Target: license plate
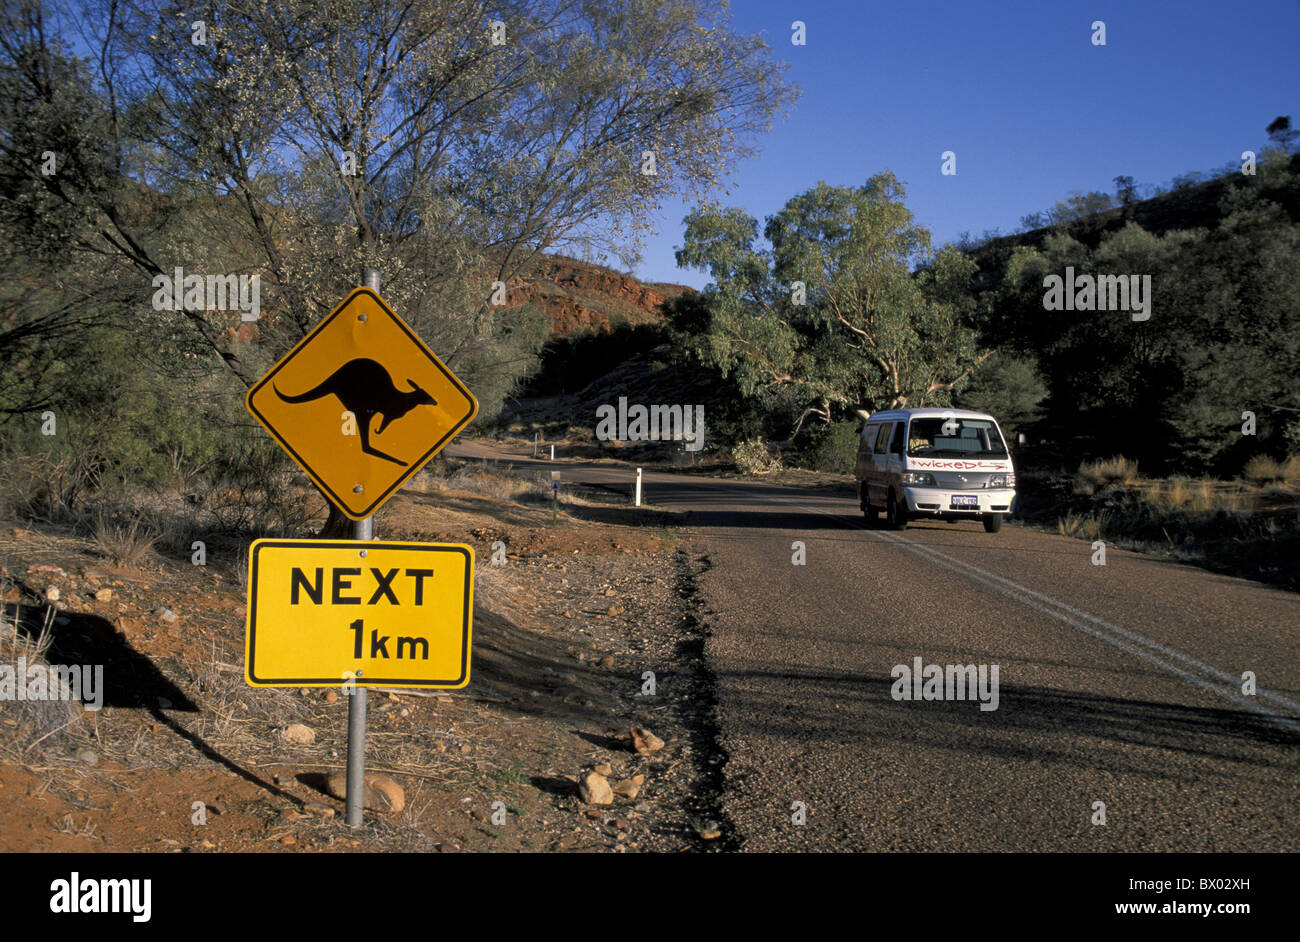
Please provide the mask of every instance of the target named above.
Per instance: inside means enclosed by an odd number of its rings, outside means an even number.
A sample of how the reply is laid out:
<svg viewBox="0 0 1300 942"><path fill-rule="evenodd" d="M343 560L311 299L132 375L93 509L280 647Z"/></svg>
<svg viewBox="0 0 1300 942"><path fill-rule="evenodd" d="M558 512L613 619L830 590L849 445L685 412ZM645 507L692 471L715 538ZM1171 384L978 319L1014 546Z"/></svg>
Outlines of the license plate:
<svg viewBox="0 0 1300 942"><path fill-rule="evenodd" d="M959 508L978 507L978 498L974 496L953 495L951 498L951 508Z"/></svg>

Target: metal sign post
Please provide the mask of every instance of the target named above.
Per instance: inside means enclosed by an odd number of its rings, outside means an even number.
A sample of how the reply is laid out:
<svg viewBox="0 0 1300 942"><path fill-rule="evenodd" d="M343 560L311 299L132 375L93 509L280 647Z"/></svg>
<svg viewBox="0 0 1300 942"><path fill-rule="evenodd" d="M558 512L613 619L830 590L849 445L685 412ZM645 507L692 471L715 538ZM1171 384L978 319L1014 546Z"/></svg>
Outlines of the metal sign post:
<svg viewBox="0 0 1300 942"><path fill-rule="evenodd" d="M366 724L367 718L367 687L360 685L354 685L349 699L345 815L346 824L353 828L361 826L363 817ZM353 539L359 541L373 541L373 516L353 523Z"/></svg>
<svg viewBox="0 0 1300 942"><path fill-rule="evenodd" d="M366 722L367 718L367 687L355 684L349 701L345 814L346 825L353 828L361 826L363 818ZM353 539L359 541L372 541L374 537L373 515L353 522ZM380 287L380 272L375 268L366 268L363 275L363 284L377 294Z"/></svg>
<svg viewBox="0 0 1300 942"><path fill-rule="evenodd" d="M342 687L349 697L345 821L353 829L363 824L368 685L459 688L469 683L473 564L473 548L458 544L375 543L373 513L472 420L478 408L474 396L379 296L380 272L368 267L359 286L269 371L245 396L249 411L353 524L351 540L258 540L250 550L244 679L252 686ZM369 571L380 583L370 601L350 593L352 578ZM336 629L326 643L307 607L314 605ZM392 559L394 554L412 556L410 566L381 567L379 558ZM451 562L429 569L427 559L438 552ZM333 590L327 592L325 571L334 571ZM369 630L370 647L362 646L363 628ZM394 585L400 569L408 578ZM455 625L459 631L430 630Z"/></svg>

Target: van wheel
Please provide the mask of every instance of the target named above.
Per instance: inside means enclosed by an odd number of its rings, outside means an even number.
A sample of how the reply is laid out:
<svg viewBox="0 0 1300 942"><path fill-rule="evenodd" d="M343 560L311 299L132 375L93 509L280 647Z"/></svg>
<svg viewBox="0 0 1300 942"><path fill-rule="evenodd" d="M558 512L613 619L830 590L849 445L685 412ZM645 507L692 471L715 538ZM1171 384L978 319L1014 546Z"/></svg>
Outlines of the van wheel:
<svg viewBox="0 0 1300 942"><path fill-rule="evenodd" d="M877 521L878 510L871 505L868 490L865 484L860 482L858 490L860 508L868 525L874 526Z"/></svg>
<svg viewBox="0 0 1300 942"><path fill-rule="evenodd" d="M1000 531L1003 520L1003 514L999 513L990 513L983 515L983 523L985 531L989 533L995 533Z"/></svg>
<svg viewBox="0 0 1300 942"><path fill-rule="evenodd" d="M900 504L895 492L891 489L888 496L887 509L887 523L890 529L897 530L905 530L908 523L906 508Z"/></svg>

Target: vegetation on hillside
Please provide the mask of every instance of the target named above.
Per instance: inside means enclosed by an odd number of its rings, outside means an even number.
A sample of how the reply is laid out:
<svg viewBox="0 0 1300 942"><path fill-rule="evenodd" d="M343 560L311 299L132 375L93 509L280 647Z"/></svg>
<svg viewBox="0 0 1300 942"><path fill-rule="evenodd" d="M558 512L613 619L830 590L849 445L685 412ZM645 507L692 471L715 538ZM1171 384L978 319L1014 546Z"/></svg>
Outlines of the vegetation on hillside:
<svg viewBox="0 0 1300 942"><path fill-rule="evenodd" d="M589 258L634 258L655 205L664 198L708 192L796 94L764 41L731 32L724 4L715 1L505 0L490 11L466 0L406 4L389 0L222 2L191 12L167 2L109 5L21 0L0 12L0 430L9 461L85 470L78 492L94 493L114 480L151 488L199 477L214 487L257 466L280 474L290 466L242 409L242 393L360 282L363 268L379 269L384 297L477 395L484 420L536 369L549 324L540 310L493 304L495 282L513 286L539 277L550 249ZM200 303L159 310L154 278L184 274L256 276L260 284L260 317ZM499 43L492 22L509 24ZM57 36L82 37L75 50Z"/></svg>
<svg viewBox="0 0 1300 942"><path fill-rule="evenodd" d="M1131 179L1118 180L1126 219L1109 199L1065 201L1052 213L1050 229L978 245L932 249L930 234L911 219L901 185L889 172L874 176L859 188L820 185L795 197L763 227L741 209L705 206L688 217L680 264L707 269L714 279L699 296L681 298L672 310L673 330L699 364L734 381L738 407L753 414L751 433L785 440L816 466L851 467L835 426L860 409L929 405L973 407L998 415L1013 443L1023 431L1038 453L1071 468L1081 460L1123 452L1153 472L1237 475L1254 455L1281 459L1300 448L1300 290L1293 274L1300 269L1300 162L1271 125L1275 145L1260 152L1255 174L1232 173L1205 182L1190 217L1210 224L1180 227L1165 202L1186 208L1186 188L1139 205ZM1126 310L1047 310L1044 279L1071 269L1080 274L1151 278L1150 317ZM1146 230L1138 219L1154 220L1159 231Z"/></svg>

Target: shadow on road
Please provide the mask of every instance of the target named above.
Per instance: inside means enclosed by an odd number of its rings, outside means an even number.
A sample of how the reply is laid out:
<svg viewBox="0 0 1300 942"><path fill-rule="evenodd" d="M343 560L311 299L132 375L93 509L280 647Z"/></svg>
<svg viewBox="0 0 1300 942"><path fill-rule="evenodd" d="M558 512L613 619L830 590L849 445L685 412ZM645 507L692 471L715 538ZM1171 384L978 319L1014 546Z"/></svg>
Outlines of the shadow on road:
<svg viewBox="0 0 1300 942"><path fill-rule="evenodd" d="M675 500L674 504L685 505L688 513L684 524L693 528L749 528L802 531L819 530L855 530L855 517L847 515L842 517L794 511L765 511L753 509L754 505L749 505L750 509L721 510L717 509L692 510L687 502Z"/></svg>
<svg viewBox="0 0 1300 942"><path fill-rule="evenodd" d="M903 742L965 754L1037 760L1073 767L1127 771L1161 774L1136 754L1130 759L1094 749L1046 747L1044 741L1075 743L1090 739L1163 750L1259 766L1258 746L1298 747L1300 737L1253 713L1229 708L1211 709L1145 700L1107 697L1026 685L999 684L999 707L982 713L976 701L895 701L891 696L892 677L773 670L719 673L729 734L743 740L751 736L770 736L790 741L840 743L859 746ZM1282 766L1296 768L1296 753L1289 753Z"/></svg>

